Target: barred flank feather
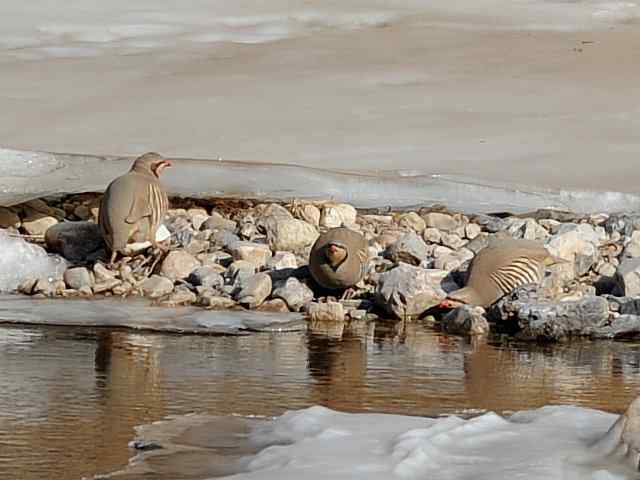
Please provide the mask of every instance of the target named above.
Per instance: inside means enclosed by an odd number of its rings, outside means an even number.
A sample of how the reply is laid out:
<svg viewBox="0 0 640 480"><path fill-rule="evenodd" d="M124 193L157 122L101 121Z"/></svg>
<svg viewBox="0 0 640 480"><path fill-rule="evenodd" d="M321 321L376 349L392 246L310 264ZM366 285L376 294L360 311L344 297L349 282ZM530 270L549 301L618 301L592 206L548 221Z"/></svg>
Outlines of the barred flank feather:
<svg viewBox="0 0 640 480"><path fill-rule="evenodd" d="M530 284L538 284L542 281L543 272L542 265L539 259L530 258L526 256L522 256L514 259L512 262L498 269L489 275L490 279L504 295L523 285Z"/></svg>

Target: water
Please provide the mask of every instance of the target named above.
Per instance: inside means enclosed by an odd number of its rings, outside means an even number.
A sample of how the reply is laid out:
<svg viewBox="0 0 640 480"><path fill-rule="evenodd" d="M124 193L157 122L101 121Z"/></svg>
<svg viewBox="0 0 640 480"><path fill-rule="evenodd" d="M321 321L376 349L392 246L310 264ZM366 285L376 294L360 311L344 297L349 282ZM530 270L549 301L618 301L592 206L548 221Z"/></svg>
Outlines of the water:
<svg viewBox="0 0 640 480"><path fill-rule="evenodd" d="M126 445L134 436L133 427L173 415L191 413L277 416L285 411L319 404L345 412L377 412L432 416L456 413L470 416L488 410L505 413L552 404L573 404L620 413L636 395L640 386L640 343L606 342L579 342L566 345L540 346L500 340L474 341L440 335L427 325L380 323L347 331L341 339L315 333L261 333L243 337L181 336L84 329L8 327L0 328L0 478L31 479L52 478L73 479L114 470L125 465L131 454Z"/></svg>

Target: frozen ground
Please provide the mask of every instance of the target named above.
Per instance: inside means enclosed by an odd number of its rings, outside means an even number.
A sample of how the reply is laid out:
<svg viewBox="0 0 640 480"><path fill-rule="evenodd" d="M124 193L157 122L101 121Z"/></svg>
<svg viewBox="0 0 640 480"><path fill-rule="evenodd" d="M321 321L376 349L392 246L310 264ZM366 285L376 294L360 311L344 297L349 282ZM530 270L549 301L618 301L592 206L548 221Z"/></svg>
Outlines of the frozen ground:
<svg viewBox="0 0 640 480"><path fill-rule="evenodd" d="M170 156L286 163L351 170L407 170L487 179L496 182L535 185L567 190L582 189L634 192L638 146L638 64L634 48L640 38L637 20L640 9L633 1L466 0L459 2L408 0L293 1L289 0L224 2L219 0L111 2L92 0L67 2L63 8L53 0L0 2L0 109L0 141L3 146L29 150L131 155L154 149Z"/></svg>
<svg viewBox="0 0 640 480"><path fill-rule="evenodd" d="M138 445L153 442L166 448L137 455L123 478L142 478L135 475L150 470L156 473L155 479L189 474L191 478L201 479L232 475L232 479L350 479L368 479L490 480L516 478L526 480L608 480L637 478L637 472L628 468L620 458L613 459L610 454L620 438L620 431L607 432L617 419L616 415L588 409L566 406L551 406L515 414L508 418L489 413L467 420L454 416L434 419L383 414L347 414L317 406L306 409L288 412L272 421L200 416L188 416L139 428Z"/></svg>

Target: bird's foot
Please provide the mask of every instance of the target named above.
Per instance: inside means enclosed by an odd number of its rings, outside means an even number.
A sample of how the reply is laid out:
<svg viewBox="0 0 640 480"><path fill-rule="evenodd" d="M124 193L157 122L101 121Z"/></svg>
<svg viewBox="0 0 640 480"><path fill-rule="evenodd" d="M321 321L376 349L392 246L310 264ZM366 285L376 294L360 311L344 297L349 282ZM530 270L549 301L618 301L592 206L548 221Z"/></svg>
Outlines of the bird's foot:
<svg viewBox="0 0 640 480"><path fill-rule="evenodd" d="M340 299L341 300L350 300L354 298L355 298L358 293L356 289L352 288L347 288L343 293Z"/></svg>

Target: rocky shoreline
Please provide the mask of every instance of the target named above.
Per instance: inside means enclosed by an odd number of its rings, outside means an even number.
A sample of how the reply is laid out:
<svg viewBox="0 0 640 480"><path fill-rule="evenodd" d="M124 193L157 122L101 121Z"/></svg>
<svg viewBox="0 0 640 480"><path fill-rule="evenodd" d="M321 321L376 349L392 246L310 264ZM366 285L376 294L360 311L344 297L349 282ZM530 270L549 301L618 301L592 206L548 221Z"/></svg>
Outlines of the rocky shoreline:
<svg viewBox="0 0 640 480"><path fill-rule="evenodd" d="M573 337L612 338L640 336L640 214L580 215L554 210L541 210L527 214L463 215L438 206L411 211L357 211L352 205L329 202L296 202L280 204L246 200L194 200L174 198L163 222L168 232L164 250L154 250L145 245L110 267L97 223L101 194L87 193L31 201L11 207L0 207L0 227L8 237L22 238L66 259L59 276L23 278L15 290L20 293L40 297L142 296L161 306L194 305L209 309L246 309L269 312L304 312L311 323L337 323L383 319L407 320L434 317L445 331L458 334L485 334L491 330L510 332L526 340L562 340ZM567 262L549 267L540 287L522 287L487 309L465 306L448 312L437 308L446 294L463 286L468 263L492 236L521 238L543 242L551 253ZM310 248L321 232L342 225L363 233L369 245L369 260L364 280L355 287L352 298L342 299L314 284L307 269Z"/></svg>

